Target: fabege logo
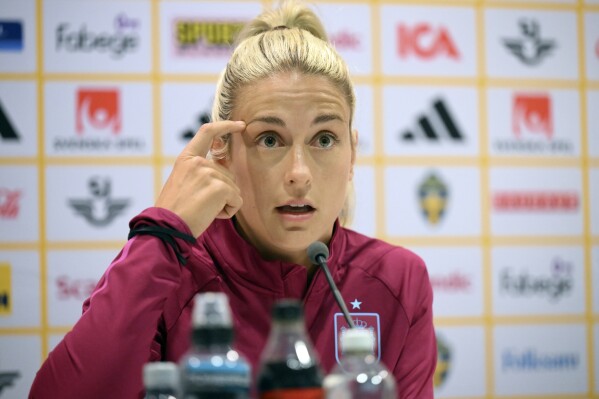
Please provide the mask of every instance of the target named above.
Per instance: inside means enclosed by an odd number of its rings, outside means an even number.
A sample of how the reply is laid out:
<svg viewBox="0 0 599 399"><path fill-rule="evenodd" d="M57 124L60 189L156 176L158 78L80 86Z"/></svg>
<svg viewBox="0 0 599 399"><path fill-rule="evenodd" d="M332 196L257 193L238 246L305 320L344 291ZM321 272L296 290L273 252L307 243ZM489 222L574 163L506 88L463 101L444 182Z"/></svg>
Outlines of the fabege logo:
<svg viewBox="0 0 599 399"><path fill-rule="evenodd" d="M437 27L432 27L429 23L423 22L413 26L409 26L405 24L400 24L397 28L398 46L397 50L398 54L401 58L407 58L411 56L415 56L426 61L439 57L443 57L458 61L460 58L460 54L447 29L443 26Z"/></svg>
<svg viewBox="0 0 599 399"><path fill-rule="evenodd" d="M434 225L438 224L444 216L447 205L449 193L447 185L438 177L432 172L421 184L418 189L418 199L423 216L425 217L429 224Z"/></svg>
<svg viewBox="0 0 599 399"><path fill-rule="evenodd" d="M514 95L513 100L512 124L514 134L518 137L529 134L541 134L551 139L553 132L551 98L546 94L524 94L520 93Z"/></svg>
<svg viewBox="0 0 599 399"><path fill-rule="evenodd" d="M5 219L15 219L18 217L20 209L19 202L22 194L20 190L13 190L6 188L0 187L0 218Z"/></svg>
<svg viewBox="0 0 599 399"><path fill-rule="evenodd" d="M12 312L12 303L11 296L12 298L11 283L12 285L11 276L11 268L10 264L4 262L0 262L0 316L9 316Z"/></svg>
<svg viewBox="0 0 599 399"><path fill-rule="evenodd" d="M503 269L500 274L500 292L506 295L521 297L538 296L544 296L548 297L550 301L555 302L572 291L574 283L573 270L573 265L557 257L552 262L549 267L549 275L532 275L525 271L518 273L515 272L509 267Z"/></svg>
<svg viewBox="0 0 599 399"><path fill-rule="evenodd" d="M87 25L82 24L79 30L70 30L70 23L61 23L56 28L56 49L74 53L88 53L94 51L102 53L109 53L111 57L117 59L121 58L128 53L134 52L139 45L139 35L136 33L140 26L139 20L129 17L122 13L114 17L114 31L111 33L106 32L96 33L88 31Z"/></svg>
<svg viewBox="0 0 599 399"><path fill-rule="evenodd" d="M121 116L119 91L116 89L80 89L77 91L76 108L76 130L79 135L91 131L110 131L115 135L121 132Z"/></svg>

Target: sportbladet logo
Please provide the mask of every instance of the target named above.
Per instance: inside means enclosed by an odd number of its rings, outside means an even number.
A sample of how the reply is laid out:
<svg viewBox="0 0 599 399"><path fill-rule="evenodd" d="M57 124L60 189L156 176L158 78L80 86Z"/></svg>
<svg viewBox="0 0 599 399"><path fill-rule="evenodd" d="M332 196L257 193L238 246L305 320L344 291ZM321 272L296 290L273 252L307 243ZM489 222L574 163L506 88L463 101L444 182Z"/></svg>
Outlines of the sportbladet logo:
<svg viewBox="0 0 599 399"><path fill-rule="evenodd" d="M118 59L122 58L131 53L135 52L139 45L140 41L139 32L140 23L139 19L130 17L124 13L120 13L114 18L112 28L105 31L94 32L89 29L86 24L76 26L68 22L62 22L56 27L55 36L55 45L57 52L63 51L75 53L83 53L96 52L109 54L111 58Z"/></svg>
<svg viewBox="0 0 599 399"><path fill-rule="evenodd" d="M237 21L229 21L190 19L176 19L173 23L174 35L173 33L175 51L180 55L194 56L213 55L224 53L228 54L231 50L231 46L237 33L243 28L245 22Z"/></svg>

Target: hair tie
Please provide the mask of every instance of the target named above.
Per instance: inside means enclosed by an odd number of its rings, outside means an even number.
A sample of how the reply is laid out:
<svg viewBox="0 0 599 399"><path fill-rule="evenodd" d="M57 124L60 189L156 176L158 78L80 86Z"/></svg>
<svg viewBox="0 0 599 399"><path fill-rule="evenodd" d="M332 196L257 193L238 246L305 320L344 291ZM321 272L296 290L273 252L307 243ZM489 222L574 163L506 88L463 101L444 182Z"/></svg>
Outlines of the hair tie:
<svg viewBox="0 0 599 399"><path fill-rule="evenodd" d="M279 30L290 29L285 25L281 25L277 26L271 29L274 30Z"/></svg>

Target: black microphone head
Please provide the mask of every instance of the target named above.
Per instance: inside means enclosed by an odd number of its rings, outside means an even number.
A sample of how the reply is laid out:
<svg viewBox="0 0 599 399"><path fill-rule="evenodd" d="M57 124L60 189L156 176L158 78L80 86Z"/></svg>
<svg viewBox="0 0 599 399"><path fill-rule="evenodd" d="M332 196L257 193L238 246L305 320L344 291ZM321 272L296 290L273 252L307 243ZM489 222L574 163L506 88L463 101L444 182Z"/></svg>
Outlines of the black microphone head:
<svg viewBox="0 0 599 399"><path fill-rule="evenodd" d="M329 256L329 251L327 246L323 243L319 241L316 241L309 245L307 251L307 255L308 253L309 258L314 265L319 265L318 258L322 256L325 262Z"/></svg>

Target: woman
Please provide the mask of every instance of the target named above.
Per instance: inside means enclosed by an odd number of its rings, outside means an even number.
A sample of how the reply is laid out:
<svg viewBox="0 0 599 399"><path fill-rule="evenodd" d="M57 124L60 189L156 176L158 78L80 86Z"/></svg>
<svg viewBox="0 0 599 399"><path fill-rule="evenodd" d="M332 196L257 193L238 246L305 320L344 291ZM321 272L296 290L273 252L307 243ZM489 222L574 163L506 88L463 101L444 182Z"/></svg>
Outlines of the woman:
<svg viewBox="0 0 599 399"><path fill-rule="evenodd" d="M370 328L378 336L377 353L395 375L400 398L430 398L437 351L432 322L432 293L425 266L416 254L343 228L339 221L352 177L356 150L356 136L351 130L355 99L346 64L326 41L326 35L316 16L306 7L288 2L282 8L259 16L240 34L239 43L217 86L212 123L204 124L175 162L174 168L154 206L131 220L131 238L107 270L90 298L85 302L83 316L50 355L38 373L31 390L31 397L73 398L142 397L141 369L144 362L160 360L176 361L189 347L190 315L193 298L197 292L220 291L227 293L233 310L238 349L248 357L255 369L269 332L271 305L278 299L292 297L304 300L306 326L318 352L325 372L331 370L337 359L336 341L344 323L322 272L311 265L305 250L316 239L328 244L331 255L327 264L359 327Z"/></svg>

